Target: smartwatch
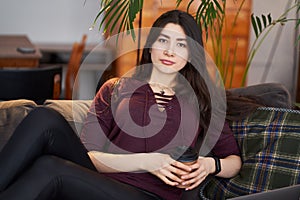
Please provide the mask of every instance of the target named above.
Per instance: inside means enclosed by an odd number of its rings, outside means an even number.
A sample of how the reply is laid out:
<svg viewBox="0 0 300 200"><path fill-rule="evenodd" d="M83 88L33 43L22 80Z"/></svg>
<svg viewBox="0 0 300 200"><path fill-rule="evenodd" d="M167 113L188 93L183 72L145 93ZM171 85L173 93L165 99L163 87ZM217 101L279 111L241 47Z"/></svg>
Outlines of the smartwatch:
<svg viewBox="0 0 300 200"><path fill-rule="evenodd" d="M211 157L214 159L215 163L215 172L211 174L214 175L218 174L221 170L221 166L220 159L216 157Z"/></svg>

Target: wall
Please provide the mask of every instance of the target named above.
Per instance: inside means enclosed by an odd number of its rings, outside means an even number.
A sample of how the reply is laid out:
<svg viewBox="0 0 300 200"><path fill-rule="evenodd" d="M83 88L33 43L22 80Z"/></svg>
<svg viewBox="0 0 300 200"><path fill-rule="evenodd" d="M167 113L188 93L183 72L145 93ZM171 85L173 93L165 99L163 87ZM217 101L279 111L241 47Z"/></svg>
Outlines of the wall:
<svg viewBox="0 0 300 200"><path fill-rule="evenodd" d="M32 42L38 46L40 45L44 46L48 44L56 44L71 47L71 44L81 40L83 34L87 34L87 44L97 44L103 41L103 37L101 31L98 31L97 23L95 30L89 30L99 9L100 0L53 0L49 1L43 0L28 0L24 1L18 0L0 0L0 34L26 34ZM98 70L81 70L79 73L80 85L77 98L82 99L92 99L95 93L96 84L98 81L99 76L98 71L102 72L104 69ZM66 69L64 69L64 74L66 73Z"/></svg>
<svg viewBox="0 0 300 200"><path fill-rule="evenodd" d="M54 0L50 1L42 0L28 0L24 1L16 0L0 0L0 34L27 34L34 43L71 43L80 40L84 33L88 33L88 42L97 43L102 40L101 31L99 33L97 28L92 31L88 30L92 23L95 17L99 7L99 0ZM295 93L296 71L297 71L295 59L298 59L297 50L295 50L294 23L290 23L283 28L279 27L274 29L259 50L253 62L249 72L248 81L248 85L260 83L270 53L273 48L273 43L278 45L270 64L271 69L269 74L264 82L279 82L284 84L290 91L293 95ZM287 2L295 0L253 0L253 12L257 15L271 12L274 19L280 15L285 7ZM275 37L278 28L282 30L282 35L278 41ZM251 30L252 37L250 43L253 41L254 35Z"/></svg>
<svg viewBox="0 0 300 200"><path fill-rule="evenodd" d="M97 29L89 32L89 28L93 22L99 7L99 0L53 0L49 1L43 0L27 0L23 1L19 0L0 0L0 34L27 34L33 43L48 43L52 42L57 43L72 43L75 41L79 41L84 33L88 34L88 42L97 42L103 38Z"/></svg>
<svg viewBox="0 0 300 200"><path fill-rule="evenodd" d="M269 35L266 39L263 44L259 49L253 61L249 72L248 81L248 85L251 85L263 82L279 82L285 85L292 94L294 99L295 93L295 84L297 77L296 78L298 67L298 55L299 51L296 49L295 34L296 31L294 22L290 22L283 26L276 26ZM272 13L272 18L276 19L282 14L285 9L287 3L295 1L293 0L263 0L265 1L257 0L253 0L253 10L254 14L260 16L261 14L265 14ZM269 69L267 68L270 67L269 73L264 81L261 80L265 69ZM255 36L253 31L251 29L251 40L250 44L252 44L254 40ZM294 9L289 18L294 18L296 14ZM274 56L270 58L269 57L272 52L274 49ZM277 37L276 34L280 34L279 40Z"/></svg>

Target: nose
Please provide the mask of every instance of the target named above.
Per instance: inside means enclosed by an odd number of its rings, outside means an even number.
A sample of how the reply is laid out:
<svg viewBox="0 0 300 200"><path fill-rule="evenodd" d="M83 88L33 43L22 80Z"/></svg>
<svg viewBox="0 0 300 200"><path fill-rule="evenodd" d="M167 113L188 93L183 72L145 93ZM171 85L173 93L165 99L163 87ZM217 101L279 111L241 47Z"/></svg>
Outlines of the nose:
<svg viewBox="0 0 300 200"><path fill-rule="evenodd" d="M174 55L174 51L169 48L163 51L164 55L171 57L175 56Z"/></svg>

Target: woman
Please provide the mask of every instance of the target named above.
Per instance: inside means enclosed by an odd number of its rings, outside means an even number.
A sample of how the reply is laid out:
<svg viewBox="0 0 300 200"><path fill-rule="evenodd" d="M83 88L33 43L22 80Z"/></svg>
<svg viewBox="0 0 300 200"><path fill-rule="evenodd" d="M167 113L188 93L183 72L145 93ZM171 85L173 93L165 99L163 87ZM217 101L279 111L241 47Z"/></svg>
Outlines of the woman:
<svg viewBox="0 0 300 200"><path fill-rule="evenodd" d="M228 178L236 175L241 167L241 161L238 148L232 133L225 122L223 132L215 140L215 144L211 152L212 157L199 157L193 165L187 165L176 160L187 148L175 155L174 150L179 146L199 148L205 141L210 129L209 123L214 115L213 111L215 104L211 103L211 91L215 91L209 80L205 65L200 65L196 63L206 63L198 59L205 59L202 47L201 31L192 16L184 12L175 10L164 14L156 20L149 34L142 56L141 66L137 68L132 77L125 77L118 80L112 79L108 81L101 87L94 100L81 135L81 142L63 118L56 112L43 108L37 109L29 114L18 127L10 140L0 154L0 167L1 173L6 175L0 177L0 199L146 199L197 199L197 189L209 174L221 177Z"/></svg>

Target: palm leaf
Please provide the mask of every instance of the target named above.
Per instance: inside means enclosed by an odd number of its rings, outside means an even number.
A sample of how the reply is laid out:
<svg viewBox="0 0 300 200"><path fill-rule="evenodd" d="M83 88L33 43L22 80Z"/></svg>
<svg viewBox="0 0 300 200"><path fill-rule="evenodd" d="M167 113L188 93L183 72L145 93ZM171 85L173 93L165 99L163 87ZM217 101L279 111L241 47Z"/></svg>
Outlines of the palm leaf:
<svg viewBox="0 0 300 200"><path fill-rule="evenodd" d="M272 23L272 19L271 14L270 12L267 17L268 19L268 23L271 24Z"/></svg>
<svg viewBox="0 0 300 200"><path fill-rule="evenodd" d="M103 25L106 21L105 29L104 27L104 32L106 32L108 28L111 24L111 23L115 18L115 16L119 13L117 12L113 12L118 6L118 9L123 7L126 8L126 5L123 5L127 2L125 1L124 1L120 4L117 2L116 2L111 6L109 10L107 10L106 14L103 18L101 22L100 26L104 26ZM109 33L111 34L113 31L113 29L110 29ZM119 14L120 15L122 15L121 11ZM107 18L108 20L106 23ZM112 15L109 14L113 13L112 14Z"/></svg>
<svg viewBox="0 0 300 200"><path fill-rule="evenodd" d="M223 13L223 11L222 7L219 2L218 0L214 0L214 3L217 9L215 10L220 12L217 13ZM224 3L224 0L223 1Z"/></svg>
<svg viewBox="0 0 300 200"><path fill-rule="evenodd" d="M260 18L252 13L251 18L252 27L255 33L256 38L258 38L262 32L270 26L274 24L273 23L272 19L271 14L266 15L268 16L262 15L261 14L261 18ZM283 17L282 22L285 20ZM262 27L262 23L263 25L265 27Z"/></svg>
<svg viewBox="0 0 300 200"><path fill-rule="evenodd" d="M110 5L109 1L105 6L101 3L101 5L102 9L99 11L94 20L92 27L94 27L100 16L105 13L105 11ZM101 25L104 20L102 20L100 24L99 29L100 29L102 25Z"/></svg>
<svg viewBox="0 0 300 200"><path fill-rule="evenodd" d="M258 37L258 32L255 20L255 18L254 14L251 14L251 21L252 25L256 38Z"/></svg>
<svg viewBox="0 0 300 200"><path fill-rule="evenodd" d="M178 8L182 1L183 0L176 0L176 8Z"/></svg>
<svg viewBox="0 0 300 200"><path fill-rule="evenodd" d="M214 25L214 21L217 20L221 20L221 17L224 12L224 11L218 0L202 0L196 12L196 14L195 18L197 22L197 23L202 25L206 34L206 39L208 39L208 29L212 28Z"/></svg>
<svg viewBox="0 0 300 200"><path fill-rule="evenodd" d="M256 20L257 26L260 32L262 32L262 25L259 17L256 17Z"/></svg>
<svg viewBox="0 0 300 200"><path fill-rule="evenodd" d="M195 0L190 0L190 2L188 3L186 11L189 12L190 7L194 1Z"/></svg>
<svg viewBox="0 0 300 200"><path fill-rule="evenodd" d="M124 6L120 11L118 15L115 17L113 18L115 18L113 23L110 29L110 32L112 32L115 28L119 21L119 20L124 12L125 12L126 6Z"/></svg>
<svg viewBox="0 0 300 200"><path fill-rule="evenodd" d="M267 26L267 19L265 15L262 15L263 25L264 23L264 28L268 27Z"/></svg>
<svg viewBox="0 0 300 200"><path fill-rule="evenodd" d="M119 26L118 33L125 32L128 34L131 34L133 40L137 39L136 38L134 30L133 32L134 27L133 23L136 18L136 16L141 10L143 6L143 0L124 0L120 1L116 0L103 0L100 5L102 6L102 7L98 13L94 21L94 24L98 21L101 15L104 14L104 16L101 21L99 27L99 29L104 28L104 33L109 32L107 33L112 34L117 24L119 24Z"/></svg>

